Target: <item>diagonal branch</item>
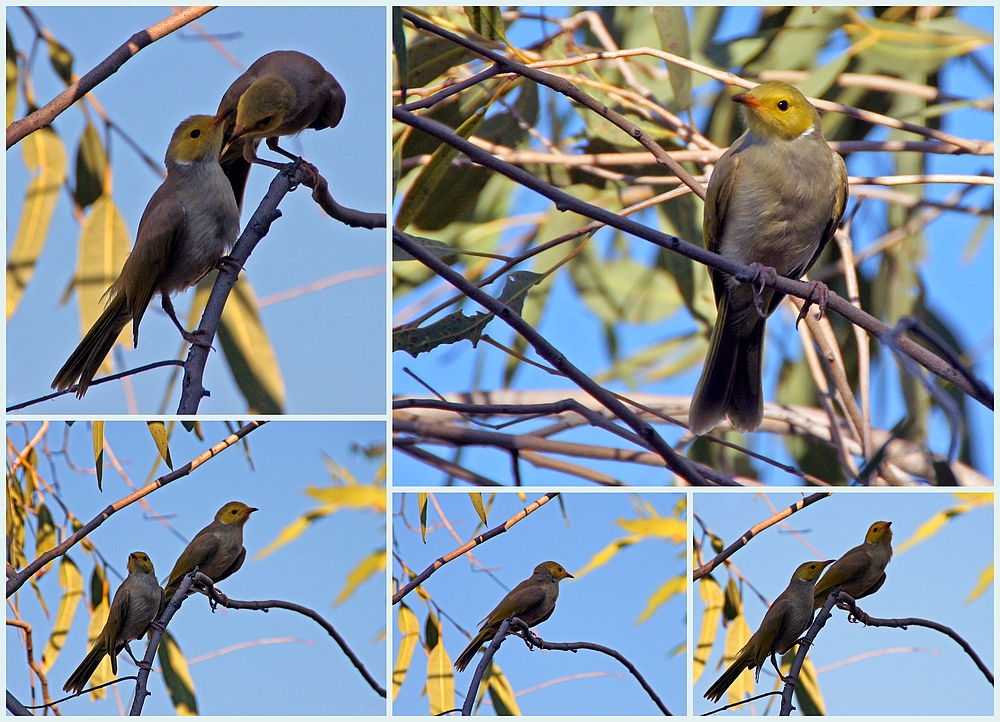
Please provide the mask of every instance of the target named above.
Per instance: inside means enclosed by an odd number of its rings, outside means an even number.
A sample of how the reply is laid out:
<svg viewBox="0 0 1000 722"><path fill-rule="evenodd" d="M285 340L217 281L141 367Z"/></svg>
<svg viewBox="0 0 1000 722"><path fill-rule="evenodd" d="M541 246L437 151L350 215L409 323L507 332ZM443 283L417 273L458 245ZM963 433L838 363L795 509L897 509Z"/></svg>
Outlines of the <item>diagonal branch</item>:
<svg viewBox="0 0 1000 722"><path fill-rule="evenodd" d="M109 505L99 514L60 544L40 555L23 569L12 574L9 566L6 584L6 594L8 598L13 594L33 575L49 562L62 555L101 525L115 513L162 487L191 473L192 471L234 444L254 430L267 422L262 420L248 423L183 466L155 480L127 496Z"/></svg>
<svg viewBox="0 0 1000 722"><path fill-rule="evenodd" d="M181 10L144 30L136 33L104 60L42 107L24 118L12 122L6 131L6 148L8 149L31 133L50 124L60 114L102 82L120 69L128 60L145 47L200 17L215 8L209 6L199 7L195 6Z"/></svg>
<svg viewBox="0 0 1000 722"><path fill-rule="evenodd" d="M478 164L496 171L552 200L560 210L573 212L596 220L729 275L741 283L760 282L787 295L808 299L812 290L811 284L779 276L761 280L747 267L677 237L662 233L632 220L580 200L518 167L503 162L457 135L447 126L432 120L406 112L394 107L392 112L395 120L412 126L456 148ZM934 374L948 382L991 410L994 406L993 392L986 394L976 385L970 384L961 372L942 358L904 336L896 334L893 328L853 305L831 290L826 307L886 344L895 344L898 349ZM442 266L460 280L460 276L435 258L436 264L431 268L447 279L451 278L436 270ZM420 261L431 254L419 249L410 253ZM395 233L394 242L401 246L406 242Z"/></svg>
<svg viewBox="0 0 1000 722"><path fill-rule="evenodd" d="M392 598L393 605L401 601L408 593L428 579L435 571L454 559L461 556L473 548L507 531L520 521L557 496L559 492L550 492L543 495L503 523L477 536L462 546L439 558L395 593Z"/></svg>

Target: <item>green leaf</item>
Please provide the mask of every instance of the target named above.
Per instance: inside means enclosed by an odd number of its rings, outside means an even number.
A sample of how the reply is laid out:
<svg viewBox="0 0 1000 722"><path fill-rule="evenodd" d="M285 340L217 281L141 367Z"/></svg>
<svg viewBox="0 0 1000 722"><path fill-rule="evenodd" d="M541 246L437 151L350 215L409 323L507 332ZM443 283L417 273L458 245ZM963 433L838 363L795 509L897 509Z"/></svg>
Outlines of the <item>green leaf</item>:
<svg viewBox="0 0 1000 722"><path fill-rule="evenodd" d="M107 178L109 166L107 154L97 130L88 118L77 149L76 166L76 184L73 194L77 204L83 209L94 203L103 194Z"/></svg>
<svg viewBox="0 0 1000 722"><path fill-rule="evenodd" d="M391 9L391 25L393 53L396 63L397 80L408 78L408 55L402 15L402 7L394 5ZM401 98L401 102L405 103L405 98Z"/></svg>
<svg viewBox="0 0 1000 722"><path fill-rule="evenodd" d="M471 27L478 34L488 40L508 43L505 32L505 25L500 6L466 6L464 10Z"/></svg>
<svg viewBox="0 0 1000 722"><path fill-rule="evenodd" d="M428 505L428 494L425 492L418 492L418 498L419 518L421 530L422 543L426 544L427 519Z"/></svg>
<svg viewBox="0 0 1000 722"><path fill-rule="evenodd" d="M50 38L48 41L48 48L49 58L54 70L67 86L73 82L72 69L74 59L72 53L56 40Z"/></svg>
<svg viewBox="0 0 1000 722"><path fill-rule="evenodd" d="M157 657L161 667L164 681L166 685L177 714L187 716L198 714L198 708L194 685L185 658L175 639L170 633L165 631L161 639L157 652Z"/></svg>
<svg viewBox="0 0 1000 722"><path fill-rule="evenodd" d="M689 59L691 56L691 46L685 8L680 6L654 6L651 10L660 41L661 50ZM676 103L682 108L691 112L691 85L692 71L685 67L668 63L668 72Z"/></svg>

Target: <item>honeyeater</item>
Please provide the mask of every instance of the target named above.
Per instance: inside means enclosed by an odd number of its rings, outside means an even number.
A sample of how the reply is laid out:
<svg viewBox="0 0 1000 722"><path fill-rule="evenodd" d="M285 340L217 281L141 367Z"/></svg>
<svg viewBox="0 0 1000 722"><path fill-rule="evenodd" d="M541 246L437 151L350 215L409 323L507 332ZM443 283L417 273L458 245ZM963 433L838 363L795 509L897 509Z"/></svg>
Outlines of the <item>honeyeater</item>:
<svg viewBox="0 0 1000 722"><path fill-rule="evenodd" d="M856 600L875 593L884 583L886 579L885 570L892 556L891 542L892 538L891 521L876 521L869 528L863 543L849 550L830 566L816 586L814 594L814 609L818 609L824 605L830 593L838 587Z"/></svg>
<svg viewBox="0 0 1000 722"><path fill-rule="evenodd" d="M559 580L566 578L574 578L561 565L553 561L546 561L536 566L531 577L521 582L509 592L481 623L481 627L478 633L455 661L454 666L460 672L466 668L482 645L488 643L497 633L502 622L512 616L516 616L531 627L547 620L553 612L559 592Z"/></svg>
<svg viewBox="0 0 1000 722"><path fill-rule="evenodd" d="M106 654L110 657L113 674L117 675L117 655L127 647L130 655L135 659L127 643L143 637L159 613L163 592L156 580L153 564L146 553L137 551L130 554L127 565L128 575L116 591L111 604L107 620L102 630L94 641L89 652L64 685L63 690L72 693L79 693L84 689Z"/></svg>
<svg viewBox="0 0 1000 722"><path fill-rule="evenodd" d="M777 672L779 670L774 655L787 653L810 625L813 615L812 603L814 587L823 569L833 561L811 561L802 564L796 569L787 587L769 607L758 629L740 651L733 662L705 693L704 697L716 703L745 669L756 669L755 679L759 679L760 669L769 657Z"/></svg>
<svg viewBox="0 0 1000 722"><path fill-rule="evenodd" d="M231 183L237 203L241 206L250 164L257 163L277 168L282 166L256 157L256 149L263 138L271 149L293 160L298 157L278 147L278 137L294 135L308 128L320 130L337 126L345 112L346 96L338 81L314 58L298 51L274 51L259 58L228 89L220 102L218 114L233 111L225 124L227 146L221 159L222 166Z"/></svg>
<svg viewBox="0 0 1000 722"><path fill-rule="evenodd" d="M234 574L243 564L246 554L243 544L243 528L250 515L258 509L237 501L233 501L226 504L217 512L213 521L198 532L181 554L170 573L164 592L164 604L169 603L178 589L184 577L197 566L201 572L217 583Z"/></svg>
<svg viewBox="0 0 1000 722"><path fill-rule="evenodd" d="M833 235L844 212L848 193L847 171L843 159L829 147L822 134L818 112L797 89L783 82L766 82L731 99L741 104L747 129L719 159L708 183L703 226L706 248L736 262L774 269L779 275L798 280L810 268ZM723 271L710 271L718 313L704 366L691 402L688 423L693 434L704 435L728 416L735 429L748 432L758 428L763 418L762 351L766 318L775 310L784 295L771 288L739 283Z"/></svg>
<svg viewBox="0 0 1000 722"><path fill-rule="evenodd" d="M134 245L119 275L106 292L107 307L53 379L52 387L61 391L78 384L76 395L82 398L122 330L131 320L133 332L133 346L137 345L140 322L154 294L160 294L163 306L187 340L194 341L197 336L186 333L177 320L169 296L197 283L235 243L239 228L239 212L229 183L219 164L223 138L222 116L195 115L185 119L174 131L166 153L167 177L150 199L141 217Z"/></svg>

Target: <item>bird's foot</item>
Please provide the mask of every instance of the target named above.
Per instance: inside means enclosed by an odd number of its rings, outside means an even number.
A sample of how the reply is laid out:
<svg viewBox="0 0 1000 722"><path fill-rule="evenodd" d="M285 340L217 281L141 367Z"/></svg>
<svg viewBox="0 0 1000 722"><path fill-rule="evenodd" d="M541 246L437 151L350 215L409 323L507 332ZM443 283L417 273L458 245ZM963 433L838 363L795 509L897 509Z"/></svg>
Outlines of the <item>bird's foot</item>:
<svg viewBox="0 0 1000 722"><path fill-rule="evenodd" d="M870 615L859 609L856 614L852 612L848 614L848 619L849 623L860 623L864 626L868 626L870 622Z"/></svg>
<svg viewBox="0 0 1000 722"><path fill-rule="evenodd" d="M150 623L150 627L158 630L162 632L166 630L166 625L162 620L157 619Z"/></svg>
<svg viewBox="0 0 1000 722"><path fill-rule="evenodd" d="M793 676L787 676L779 675L779 677L783 683L796 687L797 681Z"/></svg>
<svg viewBox="0 0 1000 722"><path fill-rule="evenodd" d="M150 662L143 661L136 662L138 668L143 669L148 671L152 671L152 663Z"/></svg>
<svg viewBox="0 0 1000 722"><path fill-rule="evenodd" d="M813 303L816 303L818 310L817 320L821 319L824 315L829 298L829 289L824 283L817 281L809 281L810 290L796 319L795 326L797 328L800 321L806 318L806 314Z"/></svg>
<svg viewBox="0 0 1000 722"><path fill-rule="evenodd" d="M778 275L776 270L772 267L755 262L748 265L752 273L750 281L751 285L760 287L754 287L754 305L760 318L766 318L768 314L763 299L763 292L767 283L772 283L776 280Z"/></svg>
<svg viewBox="0 0 1000 722"><path fill-rule="evenodd" d="M222 270L227 266L234 269L239 274L243 269L243 264L231 255L228 254L223 256L217 261L215 266L217 270Z"/></svg>
<svg viewBox="0 0 1000 722"><path fill-rule="evenodd" d="M168 295L164 293L161 296L161 303L162 307L174 324L186 342L192 345L202 346L208 348L212 348L211 342L212 338L206 331L198 330L191 332L187 331L179 321L177 317L171 301Z"/></svg>

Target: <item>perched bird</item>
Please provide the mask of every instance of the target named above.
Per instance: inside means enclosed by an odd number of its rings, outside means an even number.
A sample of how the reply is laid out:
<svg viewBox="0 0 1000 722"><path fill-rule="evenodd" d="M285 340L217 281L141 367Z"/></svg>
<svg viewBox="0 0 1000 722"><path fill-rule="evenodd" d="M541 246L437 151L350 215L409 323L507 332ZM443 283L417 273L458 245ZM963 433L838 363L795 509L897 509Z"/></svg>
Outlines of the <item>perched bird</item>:
<svg viewBox="0 0 1000 722"><path fill-rule="evenodd" d="M825 567L833 561L812 561L801 564L792 576L788 586L774 601L768 609L758 629L736 656L734 661L706 692L704 697L716 703L745 669L756 669L755 679L759 679L760 670L768 656L780 676L775 656L789 651L811 624L813 613L812 604L814 585Z"/></svg>
<svg viewBox="0 0 1000 722"><path fill-rule="evenodd" d="M220 160L240 208L251 163L258 163L281 169L281 165L257 158L256 149L264 138L271 149L293 160L299 159L278 146L278 137L294 135L308 128L320 130L337 126L345 112L346 96L338 81L314 58L296 51L274 51L259 58L228 89L220 102L218 114L231 113L225 125L227 145Z"/></svg>
<svg viewBox="0 0 1000 722"><path fill-rule="evenodd" d="M234 574L243 564L246 554L243 544L243 527L252 513L258 510L241 502L233 501L226 504L217 512L213 521L197 533L178 558L169 576L164 592L164 604L169 603L180 586L183 578L197 566L201 572L217 583Z"/></svg>
<svg viewBox="0 0 1000 722"><path fill-rule="evenodd" d="M575 578L559 564L552 561L546 561L536 566L531 577L521 582L505 596L497 606L481 623L480 631L458 657L453 666L460 672L464 671L482 645L491 641L498 631L502 622L512 616L516 616L531 627L547 620L554 610L559 590L558 582L563 578Z"/></svg>
<svg viewBox="0 0 1000 722"><path fill-rule="evenodd" d="M78 383L76 395L82 398L122 329L131 321L133 328L133 346L137 345L140 321L154 294L159 292L164 308L187 340L198 343L197 335L186 332L177 320L169 296L190 287L215 266L236 241L239 227L239 212L229 184L218 162L222 146L224 116L195 115L185 119L174 131L166 153L167 177L151 198L141 217L134 245L118 277L106 292L107 307L56 375L51 387L62 391Z"/></svg>
<svg viewBox="0 0 1000 722"><path fill-rule="evenodd" d="M832 564L815 587L813 609L818 609L824 605L830 593L838 587L856 600L875 593L884 583L886 578L885 569L892 557L891 539L892 541L891 521L877 521L870 526L863 543L849 550Z"/></svg>
<svg viewBox="0 0 1000 722"><path fill-rule="evenodd" d="M834 233L843 214L848 194L847 171L843 159L829 147L823 136L817 111L796 88L781 82L767 82L731 99L742 104L747 130L720 158L708 183L703 222L706 248L734 261L774 269L779 275L798 280L813 264ZM703 371L691 401L688 424L693 434L705 434L728 416L736 430L754 431L763 419L762 348L766 320L785 295L770 288L738 283L727 274L712 269L711 274L718 313Z"/></svg>
<svg viewBox="0 0 1000 722"><path fill-rule="evenodd" d="M144 552L137 551L130 554L127 566L129 574L116 591L112 601L107 621L103 629L94 641L89 652L64 685L63 690L72 693L79 693L84 689L105 655L110 656L113 673L117 675L117 655L126 648L130 656L135 658L128 646L129 642L143 637L159 613L163 592L156 579L152 562Z"/></svg>

